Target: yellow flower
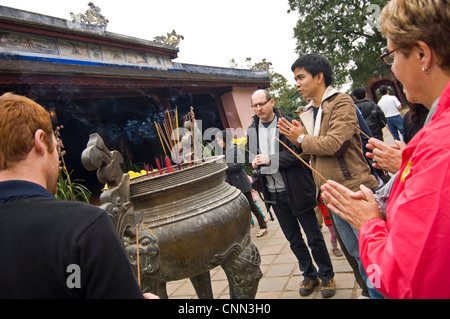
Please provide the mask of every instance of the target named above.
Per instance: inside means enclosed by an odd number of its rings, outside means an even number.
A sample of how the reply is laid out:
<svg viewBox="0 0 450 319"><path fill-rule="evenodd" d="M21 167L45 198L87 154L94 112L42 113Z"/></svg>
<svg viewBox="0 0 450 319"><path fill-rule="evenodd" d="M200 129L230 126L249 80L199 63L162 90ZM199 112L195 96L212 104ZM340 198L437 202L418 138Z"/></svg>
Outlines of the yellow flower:
<svg viewBox="0 0 450 319"><path fill-rule="evenodd" d="M233 138L233 142L239 146L240 147L244 147L247 143L247 138L245 137L240 137L242 138L234 139Z"/></svg>
<svg viewBox="0 0 450 319"><path fill-rule="evenodd" d="M129 176L130 174L130 178L132 178L137 177L142 175L143 174L132 171L128 171Z"/></svg>

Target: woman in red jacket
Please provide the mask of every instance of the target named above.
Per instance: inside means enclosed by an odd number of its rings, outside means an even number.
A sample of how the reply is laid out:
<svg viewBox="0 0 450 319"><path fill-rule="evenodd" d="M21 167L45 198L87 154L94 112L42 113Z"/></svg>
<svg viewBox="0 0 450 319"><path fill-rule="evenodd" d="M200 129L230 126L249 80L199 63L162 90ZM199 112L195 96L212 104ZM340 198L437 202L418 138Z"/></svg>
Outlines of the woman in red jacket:
<svg viewBox="0 0 450 319"><path fill-rule="evenodd" d="M323 196L332 210L359 230L359 241L361 258L371 282L387 298L450 298L450 278L446 274L450 260L450 246L446 244L450 237L450 138L450 47L448 46L450 25L450 8L444 0L391 0L383 10L381 17L381 29L387 40L389 52L383 56L383 60L392 67L392 71L403 85L407 99L413 103L421 103L431 110L425 125L408 144L402 154L402 163L399 173L394 177L386 206L369 190L362 185L360 192L353 192L331 180L322 187Z"/></svg>

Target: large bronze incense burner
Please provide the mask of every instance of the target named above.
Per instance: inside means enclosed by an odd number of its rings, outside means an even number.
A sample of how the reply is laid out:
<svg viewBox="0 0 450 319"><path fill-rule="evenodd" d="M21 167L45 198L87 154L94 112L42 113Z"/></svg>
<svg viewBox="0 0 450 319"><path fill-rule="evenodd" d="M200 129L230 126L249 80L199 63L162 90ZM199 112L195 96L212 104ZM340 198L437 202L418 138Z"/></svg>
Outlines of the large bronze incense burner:
<svg viewBox="0 0 450 319"><path fill-rule="evenodd" d="M258 284L261 277L259 252L250 239L250 209L247 201L240 191L225 182L225 172L227 167L222 156L208 158L194 165L172 166L171 173L155 176L143 176L131 179L119 169L123 159L118 151L109 151L98 134L92 134L82 157L83 166L89 170L96 170L100 183L108 183L108 188L100 197L101 207L105 209L114 224L123 243L131 264L140 282L142 291L156 294L167 299L166 282L187 278L190 278L199 298L213 298L209 270L221 265L228 278L231 298L255 298Z"/></svg>

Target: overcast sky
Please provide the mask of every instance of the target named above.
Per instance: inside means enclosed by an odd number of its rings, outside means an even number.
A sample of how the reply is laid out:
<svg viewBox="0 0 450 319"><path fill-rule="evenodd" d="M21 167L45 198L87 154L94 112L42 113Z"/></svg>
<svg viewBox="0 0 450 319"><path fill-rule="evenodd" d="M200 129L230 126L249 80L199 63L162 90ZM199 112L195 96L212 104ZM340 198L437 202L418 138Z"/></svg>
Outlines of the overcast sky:
<svg viewBox="0 0 450 319"><path fill-rule="evenodd" d="M250 57L254 63L259 62L264 58L272 63L275 71L284 75L290 84L294 84L293 76L290 67L297 57L295 50L296 43L292 33L299 15L294 12L288 14L288 0L160 0L134 0L129 2L121 0L92 0L94 4L101 8L101 12L109 21L107 31L149 40L161 35L165 35L175 29L177 33L183 35L185 39L180 43L177 62L224 67L230 67L229 61L234 58L241 67L245 66L245 58ZM89 0L0 0L1 5L70 20L70 13L84 13L88 7Z"/></svg>

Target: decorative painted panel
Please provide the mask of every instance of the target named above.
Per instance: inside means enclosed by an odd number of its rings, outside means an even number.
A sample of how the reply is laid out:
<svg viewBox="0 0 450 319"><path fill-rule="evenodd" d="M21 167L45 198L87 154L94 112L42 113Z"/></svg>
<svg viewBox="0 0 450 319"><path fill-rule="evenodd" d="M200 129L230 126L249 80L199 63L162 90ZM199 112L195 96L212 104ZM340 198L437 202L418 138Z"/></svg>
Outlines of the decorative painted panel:
<svg viewBox="0 0 450 319"><path fill-rule="evenodd" d="M67 60L82 61L97 63L114 64L167 69L173 67L170 57L134 50L125 49L117 47L93 44L79 41L75 41L30 35L24 33L14 32L0 32L0 51L7 52L23 56L30 54L34 57L41 56L44 58L55 58Z"/></svg>

